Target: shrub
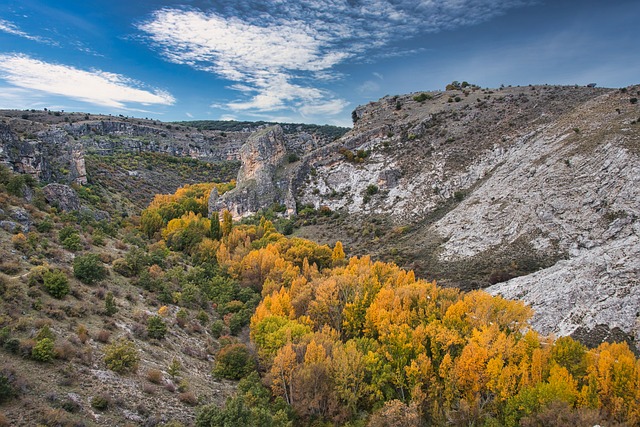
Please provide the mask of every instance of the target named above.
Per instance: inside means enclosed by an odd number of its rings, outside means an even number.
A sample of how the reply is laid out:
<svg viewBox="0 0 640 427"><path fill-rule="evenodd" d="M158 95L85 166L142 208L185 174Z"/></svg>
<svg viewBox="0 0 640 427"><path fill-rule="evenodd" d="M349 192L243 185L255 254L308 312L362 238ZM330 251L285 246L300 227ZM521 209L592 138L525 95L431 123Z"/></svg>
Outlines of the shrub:
<svg viewBox="0 0 640 427"><path fill-rule="evenodd" d="M43 339L46 338L52 339L50 340L55 341L55 336L54 334L51 330L48 325L45 324L38 332L35 337L35 341L39 341Z"/></svg>
<svg viewBox="0 0 640 427"><path fill-rule="evenodd" d="M25 182L26 180L24 175L13 175L8 181L5 186L6 189L9 194L18 197L23 197L24 193Z"/></svg>
<svg viewBox="0 0 640 427"><path fill-rule="evenodd" d="M54 357L54 341L50 338L43 338L35 344L31 351L31 355L34 360L42 362L50 362Z"/></svg>
<svg viewBox="0 0 640 427"><path fill-rule="evenodd" d="M196 406L198 402L197 398L193 392L187 391L186 392L180 393L178 397L178 398L181 402L186 404L190 406Z"/></svg>
<svg viewBox="0 0 640 427"><path fill-rule="evenodd" d="M157 369L149 369L147 372L147 380L152 383L157 384L158 384L162 383L163 379L163 375L161 371Z"/></svg>
<svg viewBox="0 0 640 427"><path fill-rule="evenodd" d="M367 187L366 192L366 194L370 196L374 195L378 193L379 189L376 185L372 184L371 184Z"/></svg>
<svg viewBox="0 0 640 427"><path fill-rule="evenodd" d="M52 270L44 273L43 276L43 285L45 289L49 294L55 298L60 299L67 295L69 292L69 284L68 279L65 273L60 270Z"/></svg>
<svg viewBox="0 0 640 427"><path fill-rule="evenodd" d="M162 339L166 335L167 329L166 325L160 316L152 316L147 321L147 332L149 337L157 339Z"/></svg>
<svg viewBox="0 0 640 427"><path fill-rule="evenodd" d="M432 99L432 95L426 93L422 93L413 97L413 100L417 102L424 102L424 101Z"/></svg>
<svg viewBox="0 0 640 427"><path fill-rule="evenodd" d="M638 102L638 98L634 97L632 98L630 98L630 103L632 104L636 104Z"/></svg>
<svg viewBox="0 0 640 427"><path fill-rule="evenodd" d="M82 324L80 324L77 328L76 333L81 343L84 344L89 339L89 335L88 330L86 326Z"/></svg>
<svg viewBox="0 0 640 427"><path fill-rule="evenodd" d="M4 372L0 372L0 404L11 399L17 395L17 393L13 385L13 376L11 373L2 371Z"/></svg>
<svg viewBox="0 0 640 427"><path fill-rule="evenodd" d="M212 323L212 324L210 329L211 333L214 338L219 338L222 334L222 333L224 326L224 322L221 320L217 320Z"/></svg>
<svg viewBox="0 0 640 427"><path fill-rule="evenodd" d="M68 237L62 241L62 246L66 249L70 251L78 251L82 249L82 242L79 235L77 234L73 234Z"/></svg>
<svg viewBox="0 0 640 427"><path fill-rule="evenodd" d="M237 380L243 378L256 369L256 362L246 345L238 343L239 344L231 344L224 347L218 352L216 363L213 373L216 377Z"/></svg>
<svg viewBox="0 0 640 427"><path fill-rule="evenodd" d="M105 395L97 395L99 396L94 396L91 400L91 405L94 409L102 411L107 410L111 403L111 401L109 397Z"/></svg>
<svg viewBox="0 0 640 427"><path fill-rule="evenodd" d="M172 378L176 378L180 373L180 371L182 367L180 362L175 358L173 358L171 364L168 366L167 371Z"/></svg>
<svg viewBox="0 0 640 427"><path fill-rule="evenodd" d="M104 330L100 330L96 336L96 340L104 344L108 343L110 338L111 334L109 331L102 329Z"/></svg>
<svg viewBox="0 0 640 427"><path fill-rule="evenodd" d="M46 218L40 222L36 224L36 230L41 233L45 233L50 231L53 227L53 224L49 218Z"/></svg>
<svg viewBox="0 0 640 427"><path fill-rule="evenodd" d="M140 360L136 346L132 341L122 338L116 342L108 346L105 351L104 361L108 369L121 374L130 372L134 373L137 372Z"/></svg>
<svg viewBox="0 0 640 427"><path fill-rule="evenodd" d="M98 254L86 254L86 255L75 257L73 264L74 276L86 284L91 285L104 279L107 275L107 271L100 260Z"/></svg>
<svg viewBox="0 0 640 427"><path fill-rule="evenodd" d="M113 316L118 310L117 306L116 305L114 296L112 292L108 292L106 295L105 300L105 314L108 316Z"/></svg>

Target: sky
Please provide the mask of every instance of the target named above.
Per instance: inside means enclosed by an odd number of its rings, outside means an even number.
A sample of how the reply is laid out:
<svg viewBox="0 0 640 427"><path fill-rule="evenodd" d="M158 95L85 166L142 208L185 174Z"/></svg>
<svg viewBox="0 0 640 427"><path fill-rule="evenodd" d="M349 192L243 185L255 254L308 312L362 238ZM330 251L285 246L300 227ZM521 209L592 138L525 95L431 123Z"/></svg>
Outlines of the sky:
<svg viewBox="0 0 640 427"><path fill-rule="evenodd" d="M466 81L485 87L537 84L596 84L610 88L640 83L640 36L637 19L640 15L640 0L397 0L129 0L56 0L0 0L0 109L47 109L144 117L167 121L196 120L258 120L351 126L351 111L358 106L388 95L443 89L450 81Z"/></svg>

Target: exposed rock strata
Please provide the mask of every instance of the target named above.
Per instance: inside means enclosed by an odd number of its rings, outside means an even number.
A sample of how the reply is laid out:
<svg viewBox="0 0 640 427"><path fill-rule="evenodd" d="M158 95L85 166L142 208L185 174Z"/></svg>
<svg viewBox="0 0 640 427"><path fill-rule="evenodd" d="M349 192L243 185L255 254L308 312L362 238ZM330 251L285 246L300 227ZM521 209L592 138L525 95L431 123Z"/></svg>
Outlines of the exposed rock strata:
<svg viewBox="0 0 640 427"><path fill-rule="evenodd" d="M268 207L275 203L285 205L288 213L295 213L296 208L295 201L291 193L291 184L285 173L287 158L287 150L282 128L276 125L254 133L240 151L241 166L239 171L235 189L221 196L214 190L210 196L209 207L210 212L228 209L236 219L256 213L260 209Z"/></svg>

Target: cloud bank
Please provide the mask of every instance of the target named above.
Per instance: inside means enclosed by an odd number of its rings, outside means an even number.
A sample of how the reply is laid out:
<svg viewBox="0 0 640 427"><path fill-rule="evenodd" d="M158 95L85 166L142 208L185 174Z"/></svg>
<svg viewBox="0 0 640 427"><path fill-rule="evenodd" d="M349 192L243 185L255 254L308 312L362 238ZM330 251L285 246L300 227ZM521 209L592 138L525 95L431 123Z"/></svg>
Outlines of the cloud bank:
<svg viewBox="0 0 640 427"><path fill-rule="evenodd" d="M175 101L172 95L166 92L158 90L151 91L142 89L140 83L121 75L98 70L87 71L64 65L53 64L35 59L25 55L17 54L0 54L0 77L16 87L69 97L81 101L101 106L125 109L129 109L127 104L132 103L146 105L172 105Z"/></svg>
<svg viewBox="0 0 640 427"><path fill-rule="evenodd" d="M205 11L197 9L165 8L158 10L138 26L152 46L160 51L165 60L213 73L234 83L230 87L243 95L239 100L228 103L226 107L237 112L263 113L288 109L306 115L339 113L349 104L327 88L328 84L343 77L335 68L348 62L365 61L375 55L388 55L396 51L392 47L395 42L416 37L421 34L437 32L480 23L514 8L530 4L528 0L275 0L267 2L256 0L238 0L232 2L214 1L211 9Z"/></svg>

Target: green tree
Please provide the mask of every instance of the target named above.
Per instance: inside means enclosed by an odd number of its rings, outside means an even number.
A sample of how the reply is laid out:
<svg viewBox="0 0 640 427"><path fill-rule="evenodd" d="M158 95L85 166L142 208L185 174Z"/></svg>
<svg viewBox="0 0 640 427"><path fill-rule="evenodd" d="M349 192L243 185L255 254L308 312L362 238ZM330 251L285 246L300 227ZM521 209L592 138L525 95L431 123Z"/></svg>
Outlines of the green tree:
<svg viewBox="0 0 640 427"><path fill-rule="evenodd" d="M44 338L39 340L32 349L31 355L33 359L42 362L50 362L54 357L54 343L53 339L49 338Z"/></svg>
<svg viewBox="0 0 640 427"><path fill-rule="evenodd" d="M104 361L108 369L118 373L137 372L140 359L137 349L133 341L122 338L117 341L107 346L105 352Z"/></svg>
<svg viewBox="0 0 640 427"><path fill-rule="evenodd" d="M167 327L166 325L160 316L154 316L147 319L147 330L149 337L157 339L163 339L165 336L167 331Z"/></svg>
<svg viewBox="0 0 640 427"><path fill-rule="evenodd" d="M225 209L223 212L222 217L222 227L221 225L223 237L229 235L232 229L233 225L233 221L232 214L228 211L230 210Z"/></svg>
<svg viewBox="0 0 640 427"><path fill-rule="evenodd" d="M216 377L237 380L244 377L256 369L256 361L246 345L239 343L224 346L218 353L216 363L213 373Z"/></svg>
<svg viewBox="0 0 640 427"><path fill-rule="evenodd" d="M147 209L142 212L140 223L141 230L150 238L157 232L161 230L164 225L163 219L156 209Z"/></svg>
<svg viewBox="0 0 640 427"><path fill-rule="evenodd" d="M66 249L74 252L78 251L82 249L82 242L80 236L77 234L71 234L69 237L65 238L62 242L62 246Z"/></svg>
<svg viewBox="0 0 640 427"><path fill-rule="evenodd" d="M69 286L68 279L65 273L60 270L48 270L43 275L43 285L47 292L55 298L60 299L69 293Z"/></svg>
<svg viewBox="0 0 640 427"><path fill-rule="evenodd" d="M105 314L108 316L113 316L118 310L113 293L109 291L106 295L105 300Z"/></svg>
<svg viewBox="0 0 640 427"><path fill-rule="evenodd" d="M96 254L87 254L85 255L76 257L74 260L73 265L74 276L86 284L91 285L103 280L107 274L107 270L102 264L98 255Z"/></svg>
<svg viewBox="0 0 640 427"><path fill-rule="evenodd" d="M210 226L210 236L212 239L219 240L222 236L222 231L220 222L219 213L217 212L213 212L210 221L211 221Z"/></svg>

